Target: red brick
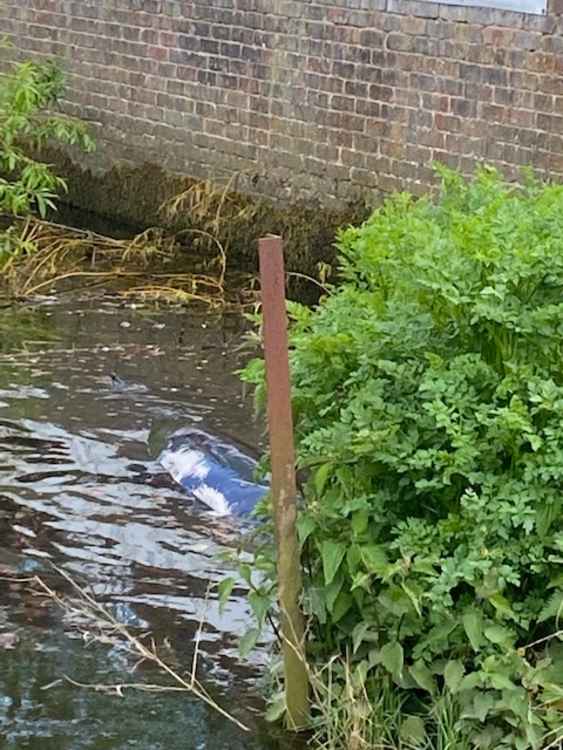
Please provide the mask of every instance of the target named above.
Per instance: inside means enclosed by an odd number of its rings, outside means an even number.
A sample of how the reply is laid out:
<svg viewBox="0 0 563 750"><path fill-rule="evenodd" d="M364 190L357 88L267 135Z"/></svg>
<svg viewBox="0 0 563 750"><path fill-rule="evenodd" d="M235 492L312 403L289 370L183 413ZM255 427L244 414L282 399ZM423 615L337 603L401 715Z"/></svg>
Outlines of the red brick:
<svg viewBox="0 0 563 750"><path fill-rule="evenodd" d="M114 152L125 143L129 160L145 161L147 146L167 164L189 164L195 153L194 170L204 175L217 169L226 174L233 170L268 171L288 185L294 180L301 193L345 195L347 185L384 190L406 188L419 192L433 183L428 164L433 157L468 172L482 159L490 160L514 176L522 163L563 178L563 0L549 0L550 13L544 17L410 0L328 0L312 3L301 0L283 0L273 14L271 0L239 0L235 3L163 3L159 0L144 0L134 8L79 0L5 0L0 6L0 26L16 44L17 54L60 55L71 77L64 110L103 124L101 154L106 137ZM0 49L0 71L12 52Z"/></svg>

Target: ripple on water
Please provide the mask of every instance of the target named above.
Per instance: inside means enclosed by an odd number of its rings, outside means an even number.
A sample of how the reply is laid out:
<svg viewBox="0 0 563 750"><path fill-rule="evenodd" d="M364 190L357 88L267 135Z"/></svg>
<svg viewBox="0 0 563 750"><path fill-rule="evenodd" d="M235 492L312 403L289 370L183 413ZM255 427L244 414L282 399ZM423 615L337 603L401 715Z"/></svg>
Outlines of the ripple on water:
<svg viewBox="0 0 563 750"><path fill-rule="evenodd" d="M177 426L197 423L257 446L259 433L234 373L241 363L236 348L241 330L238 320L202 328L200 320L172 312L156 317L113 306L75 308L51 305L47 320L55 341L52 347L13 357L0 353L0 531L6 530L20 570L44 566L51 561L82 581L128 626L152 631L160 642L171 643L176 659L190 667L194 640L199 631L200 676L239 713L252 715L255 669L261 657L245 665L237 659L237 639L251 624L242 582L222 611L213 588L227 572L220 555L236 543L239 530L231 521L214 519L178 489L145 485L138 467L154 465L148 442L150 429L163 420ZM69 689L68 684L42 692L40 688L67 670L80 681L123 679L110 651L98 646L85 651L77 641L68 639L64 623L51 614L49 627L8 590L0 598L0 608L22 635L15 651L0 652L0 734L7 748L69 749L138 747L143 749L273 747L273 741L255 736L250 742L196 701L170 696L147 697L130 693L125 700ZM117 393L110 390L110 372L142 387Z"/></svg>

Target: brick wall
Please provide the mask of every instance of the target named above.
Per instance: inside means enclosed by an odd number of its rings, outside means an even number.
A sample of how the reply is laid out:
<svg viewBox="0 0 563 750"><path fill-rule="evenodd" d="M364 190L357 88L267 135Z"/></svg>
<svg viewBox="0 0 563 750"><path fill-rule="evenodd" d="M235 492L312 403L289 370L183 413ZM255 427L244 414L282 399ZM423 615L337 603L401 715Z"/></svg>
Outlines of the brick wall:
<svg viewBox="0 0 563 750"><path fill-rule="evenodd" d="M523 164L557 180L563 176L563 0L552 0L546 17L411 0L0 0L0 31L7 33L16 47L0 53L4 59L55 55L68 71L68 87L64 110L92 122L100 143L95 165L101 169L118 159L134 164L152 162L190 176L220 178L241 172L247 189L266 195L295 198L317 196L326 204L364 192L406 189L421 193L432 181L431 161L438 160L468 172L481 160L498 165L512 178Z"/></svg>

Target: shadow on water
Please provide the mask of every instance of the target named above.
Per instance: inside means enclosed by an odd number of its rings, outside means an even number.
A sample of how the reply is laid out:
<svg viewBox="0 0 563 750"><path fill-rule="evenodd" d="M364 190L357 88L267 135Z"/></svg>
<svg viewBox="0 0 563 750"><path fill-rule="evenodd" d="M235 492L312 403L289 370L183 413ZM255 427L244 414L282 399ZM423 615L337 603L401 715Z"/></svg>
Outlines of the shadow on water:
<svg viewBox="0 0 563 750"><path fill-rule="evenodd" d="M290 747L288 737L275 738L261 723L258 675L263 656L242 664L237 655L237 640L251 622L242 587L236 590L222 613L212 586L226 574L219 554L236 543L239 531L233 522L215 519L184 494L172 488L151 486L139 480L138 465L149 466L153 459L148 444L149 433L163 423L177 425L198 424L257 446L260 436L233 370L239 368L240 319L210 320L185 312L149 313L110 301L42 305L35 313L0 313L0 331L11 331L0 347L0 571L49 573L51 561L81 581L124 622L137 631L150 631L157 644L164 644L180 670L190 669L196 632L202 626L198 677L220 703L253 729L247 736L195 699L182 695L126 692L123 698L82 690L61 682L44 689L65 674L82 683L108 683L144 679L158 681L145 666L131 678L131 659L116 646L85 645L53 607L45 607L20 586L0 579L0 748L62 750L141 748L147 750ZM136 386L118 393L111 390L109 375L112 370Z"/></svg>

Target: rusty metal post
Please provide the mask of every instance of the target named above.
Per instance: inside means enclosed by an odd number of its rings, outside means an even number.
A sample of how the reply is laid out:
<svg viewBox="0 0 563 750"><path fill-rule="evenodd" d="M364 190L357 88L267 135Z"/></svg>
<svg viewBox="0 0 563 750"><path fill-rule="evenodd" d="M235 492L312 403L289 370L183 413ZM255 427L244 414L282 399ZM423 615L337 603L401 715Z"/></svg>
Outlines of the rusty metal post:
<svg viewBox="0 0 563 750"><path fill-rule="evenodd" d="M263 332L267 384L268 418L272 476L271 487L275 519L277 550L278 592L281 617L287 713L290 728L296 730L307 725L309 686L304 653L304 621L300 606L301 584L300 551L296 527L297 509L297 496L287 329L287 319L285 301L285 278L282 239L276 235L259 239L259 252L262 298Z"/></svg>

